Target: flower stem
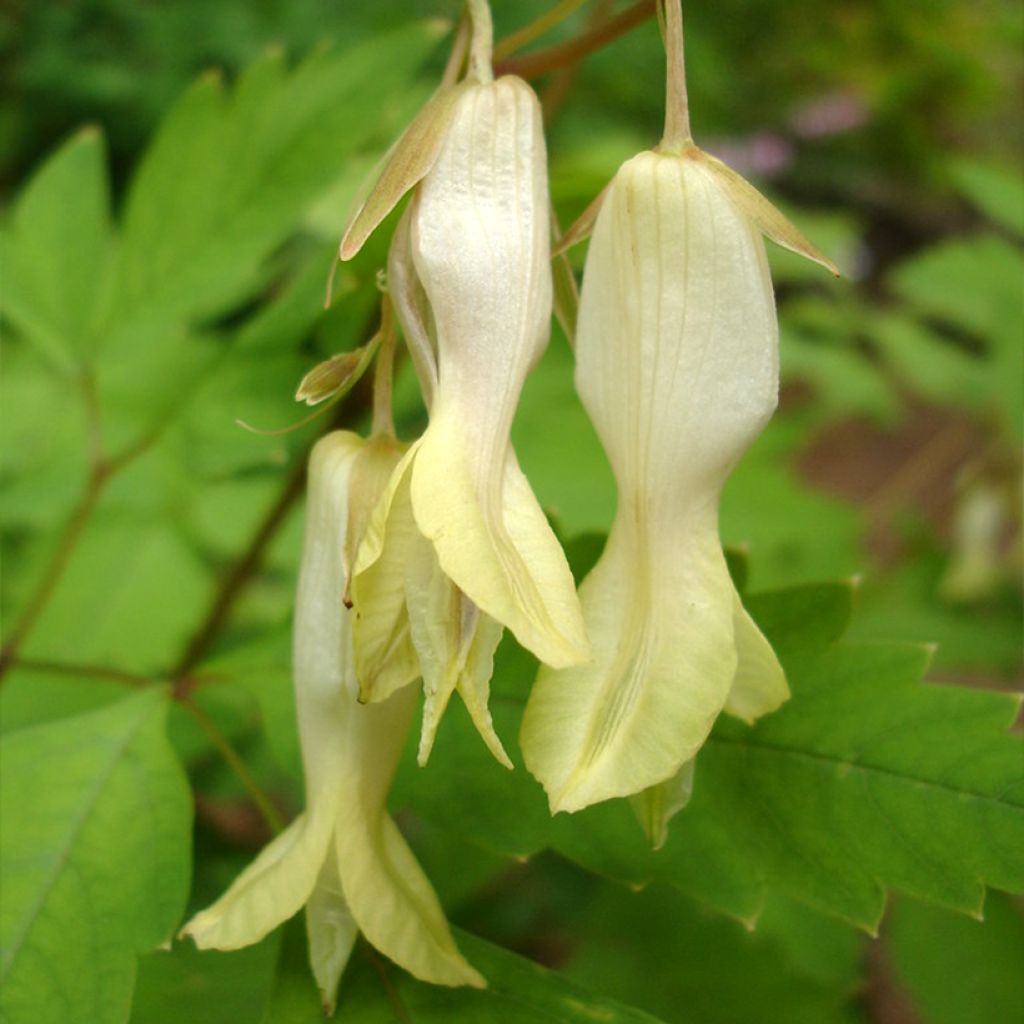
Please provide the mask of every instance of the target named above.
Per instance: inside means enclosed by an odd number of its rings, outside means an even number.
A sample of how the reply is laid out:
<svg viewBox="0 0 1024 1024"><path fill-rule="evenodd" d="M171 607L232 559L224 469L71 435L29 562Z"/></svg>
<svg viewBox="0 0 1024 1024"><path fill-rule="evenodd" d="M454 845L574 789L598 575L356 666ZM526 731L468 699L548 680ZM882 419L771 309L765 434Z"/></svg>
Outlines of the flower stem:
<svg viewBox="0 0 1024 1024"><path fill-rule="evenodd" d="M71 558L99 500L107 474L102 470L95 470L90 473L84 492L66 524L41 580L0 651L0 681L13 665L21 647L47 605Z"/></svg>
<svg viewBox="0 0 1024 1024"><path fill-rule="evenodd" d="M481 83L493 82L493 26L490 9L487 0L467 0L472 27L469 56L469 75Z"/></svg>
<svg viewBox="0 0 1024 1024"><path fill-rule="evenodd" d="M499 41L494 48L494 59L502 59L528 45L573 14L576 10L588 0L561 0L557 4L528 24Z"/></svg>
<svg viewBox="0 0 1024 1024"><path fill-rule="evenodd" d="M639 0L633 5L593 30L555 46L519 57L501 61L497 69L498 74L515 74L527 79L531 79L566 66L607 45L636 26L647 20L655 10L655 0Z"/></svg>
<svg viewBox="0 0 1024 1024"><path fill-rule="evenodd" d="M692 143L685 70L683 23L681 0L664 0L662 9L664 20L663 30L666 55L666 103L664 135L659 148L668 151L679 151Z"/></svg>

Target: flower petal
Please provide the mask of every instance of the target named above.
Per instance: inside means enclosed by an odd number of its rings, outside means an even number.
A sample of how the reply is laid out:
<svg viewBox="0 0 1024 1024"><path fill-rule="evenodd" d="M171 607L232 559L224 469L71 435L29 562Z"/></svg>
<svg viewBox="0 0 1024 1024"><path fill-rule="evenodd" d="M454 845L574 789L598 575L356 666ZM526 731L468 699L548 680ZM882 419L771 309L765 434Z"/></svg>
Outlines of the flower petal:
<svg viewBox="0 0 1024 1024"><path fill-rule="evenodd" d="M434 890L384 807L416 703L416 688L408 686L381 703L354 706L343 742L346 784L338 797L335 847L343 894L359 927L373 946L420 979L439 984L485 986L484 980L459 954Z"/></svg>
<svg viewBox="0 0 1024 1024"><path fill-rule="evenodd" d="M327 857L313 891L306 906L306 927L311 968L319 989L325 1013L328 1017L334 1013L337 990L341 975L349 959L359 929L344 898L335 858Z"/></svg>
<svg viewBox="0 0 1024 1024"><path fill-rule="evenodd" d="M587 657L589 648L572 577L562 550L511 451L497 480L490 477L469 453L461 424L455 416L439 411L431 421L412 469L412 495L413 510L420 530L432 542L443 570L479 609L509 628L521 643L547 664L562 666L579 663Z"/></svg>
<svg viewBox="0 0 1024 1024"><path fill-rule="evenodd" d="M182 936L191 936L199 949L233 950L258 942L273 929L296 913L310 897L325 859L334 822L332 793L321 793L310 811L297 818L286 830L276 837L242 873L220 899L191 919L181 932Z"/></svg>
<svg viewBox="0 0 1024 1024"><path fill-rule="evenodd" d="M790 695L784 671L772 647L743 606L738 594L734 594L734 616L733 621L738 660L737 670L724 710L749 723L781 706Z"/></svg>
<svg viewBox="0 0 1024 1024"><path fill-rule="evenodd" d="M416 270L433 312L439 382L431 406L431 420L413 469L412 498L417 524L434 545L442 568L475 605L513 631L537 656L556 664L575 663L586 657L587 645L567 562L511 453L510 429L525 377L547 344L551 318L550 212L539 102L525 82L510 77L468 88L454 108L444 146L414 199L410 222L410 244Z"/></svg>
<svg viewBox="0 0 1024 1024"><path fill-rule="evenodd" d="M425 542L418 531L408 499L410 468L417 449L415 444L397 465L368 523L357 557L351 586L355 667L361 701L381 701L420 676L419 661L412 642L406 605L406 576L408 564Z"/></svg>
<svg viewBox="0 0 1024 1024"><path fill-rule="evenodd" d="M522 724L521 743L526 765L547 791L552 811L573 811L606 799L634 794L670 779L701 747L726 699L737 666L732 625L731 583L713 523L685 524L684 528L645 541L624 517L617 520L602 557L582 585L580 596L594 651L593 663L558 671L542 665L529 699Z"/></svg>

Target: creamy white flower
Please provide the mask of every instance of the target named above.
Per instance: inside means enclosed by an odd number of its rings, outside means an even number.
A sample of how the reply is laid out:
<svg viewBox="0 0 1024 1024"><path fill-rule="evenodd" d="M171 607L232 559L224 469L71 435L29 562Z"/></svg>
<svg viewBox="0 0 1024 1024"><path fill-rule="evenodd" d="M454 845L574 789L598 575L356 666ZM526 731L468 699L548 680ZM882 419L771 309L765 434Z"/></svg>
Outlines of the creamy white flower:
<svg viewBox="0 0 1024 1024"><path fill-rule="evenodd" d="M680 152L644 152L626 163L613 180L599 212L585 269L576 340L578 390L608 455L618 486L618 511L603 555L579 591L595 657L592 664L558 671L542 667L526 710L521 738L527 767L543 782L553 809L573 811L611 797L644 794L639 809L653 839L663 839L665 818L685 802L693 759L722 709L749 720L776 708L789 694L775 654L740 602L723 558L717 527L719 496L729 472L772 415L778 393L778 336L773 294L761 234L767 204L751 187L691 144Z"/></svg>
<svg viewBox="0 0 1024 1024"><path fill-rule="evenodd" d="M484 986L485 981L458 953L436 895L386 809L387 796L417 702L415 688L406 686L376 705L360 705L352 655L350 620L344 601L352 551L359 544L361 509L376 502L372 480L380 474L367 466L367 452L374 444L347 432L336 432L320 440L311 456L305 539L295 617L294 678L306 791L306 811L277 836L216 903L193 918L183 931L201 948L234 949L254 943L305 905L312 968L328 1012L333 1007L338 981L359 931L380 951L420 979L440 984Z"/></svg>
<svg viewBox="0 0 1024 1024"><path fill-rule="evenodd" d="M391 246L389 286L431 417L425 434L411 446L384 497L355 568L356 650L364 700L379 701L409 680L409 664L394 654L410 638L423 676L426 700L420 758L426 760L441 715L453 691L459 690L488 746L501 762L512 766L493 729L486 705L493 654L504 626L543 661L560 667L585 661L589 649L573 581L563 553L515 457L509 435L524 380L548 343L551 316L550 213L540 107L534 92L519 78L467 81L441 94L409 131L341 246L348 255L397 197L380 198L381 189L416 187Z"/></svg>
<svg viewBox="0 0 1024 1024"><path fill-rule="evenodd" d="M430 422L411 468L411 503L419 529L434 544L442 569L479 608L512 630L521 643L550 665L566 665L584 660L588 647L570 572L563 554L517 462L510 441L512 421L525 377L548 343L551 312L550 233L545 153L538 100L526 83L511 77L468 87L456 104L439 157L413 197L409 228L410 254L431 311L437 355L437 385L430 411Z"/></svg>

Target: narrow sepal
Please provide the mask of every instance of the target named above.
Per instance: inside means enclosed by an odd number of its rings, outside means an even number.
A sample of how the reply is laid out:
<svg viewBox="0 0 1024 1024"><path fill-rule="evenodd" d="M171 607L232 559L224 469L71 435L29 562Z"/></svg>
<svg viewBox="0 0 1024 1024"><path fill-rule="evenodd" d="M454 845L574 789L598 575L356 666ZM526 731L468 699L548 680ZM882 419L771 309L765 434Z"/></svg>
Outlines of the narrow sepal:
<svg viewBox="0 0 1024 1024"><path fill-rule="evenodd" d="M777 709L787 700L790 694L784 671L772 647L744 607L738 594L733 595L733 627L738 660L736 672L724 710L748 723Z"/></svg>
<svg viewBox="0 0 1024 1024"><path fill-rule="evenodd" d="M649 842L655 850L662 848L667 840L669 822L680 811L686 807L692 795L694 775L695 759L691 759L683 764L676 774L664 782L644 790L630 798L631 805Z"/></svg>
<svg viewBox="0 0 1024 1024"><path fill-rule="evenodd" d="M338 354L318 364L302 378L295 395L295 400L312 407L328 399L342 397L350 391L366 371L381 342L382 335L379 331L368 343L352 351Z"/></svg>
<svg viewBox="0 0 1024 1024"><path fill-rule="evenodd" d="M454 105L466 86L461 84L441 88L421 110L389 152L381 174L364 203L357 209L345 231L339 249L339 259L349 260L357 254L369 236L406 193L428 173L440 152Z"/></svg>
<svg viewBox="0 0 1024 1024"><path fill-rule="evenodd" d="M723 189L741 212L746 217L764 234L777 244L822 266L836 277L841 276L838 267L804 236L802 232L748 181L721 161L707 153L694 147L684 158L696 159L714 175Z"/></svg>
<svg viewBox="0 0 1024 1024"><path fill-rule="evenodd" d="M553 256L561 255L569 249L590 237L593 231L596 221L613 182L609 182L588 205L576 220L562 236L554 244L552 250Z"/></svg>

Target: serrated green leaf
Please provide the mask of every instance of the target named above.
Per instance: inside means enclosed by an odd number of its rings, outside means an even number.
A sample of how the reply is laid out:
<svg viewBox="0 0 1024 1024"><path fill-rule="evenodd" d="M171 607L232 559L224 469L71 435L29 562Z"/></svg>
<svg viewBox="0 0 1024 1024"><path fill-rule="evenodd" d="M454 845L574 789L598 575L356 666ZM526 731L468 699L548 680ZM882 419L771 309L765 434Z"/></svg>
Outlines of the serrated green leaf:
<svg viewBox="0 0 1024 1024"><path fill-rule="evenodd" d="M13 213L10 234L4 237L4 310L25 336L58 368L67 373L87 357L95 340L93 333L101 299L111 242L108 189L103 138L96 128L86 128L77 133L50 157L29 182L17 200Z"/></svg>
<svg viewBox="0 0 1024 1024"><path fill-rule="evenodd" d="M702 910L670 887L656 885L637 893L618 885L598 881L589 892L579 893L568 922L574 941L564 973L575 981L662 1016L666 1020L721 1024L756 1021L760 1024L850 1024L860 1019L852 1002L860 974L861 940L852 929L781 899L772 903L770 927L764 926L769 912L754 931ZM804 946L797 943L804 935L810 940Z"/></svg>
<svg viewBox="0 0 1024 1024"><path fill-rule="evenodd" d="M1020 738L1007 734L1019 702L1004 694L920 683L929 656L923 648L886 645L831 644L849 612L849 587L838 585L751 596L747 603L780 654L794 695L786 705L751 728L722 717L697 759L693 801L675 820L665 849L651 854L623 801L612 801L576 815L547 818L539 788L522 774L495 771L472 750L472 737L460 715L440 735L431 772L402 771L402 793L420 813L491 848L522 855L550 847L597 872L637 883L662 878L708 904L747 920L756 919L766 889L777 888L814 907L872 930L878 923L887 887L971 913L979 907L986 885L1014 892L1024 887L1024 760ZM531 660L507 642L499 654L491 701L501 735L514 734L533 671Z"/></svg>
<svg viewBox="0 0 1024 1024"><path fill-rule="evenodd" d="M1010 585L993 594L990 599L971 606L966 615L963 607L943 600L939 586L949 563L949 554L935 545L922 545L911 559L883 574L871 575L865 580L863 598L851 628L851 637L860 640L901 640L911 636L937 646L932 670L945 676L983 671L987 677L1010 683L1020 679L1021 653L1024 648L1024 607L1020 591Z"/></svg>
<svg viewBox="0 0 1024 1024"><path fill-rule="evenodd" d="M189 878L190 798L183 774L162 733L168 695L156 687L84 716L18 731L0 740L0 857L5 881L0 919L3 952L0 961L0 1004L4 1020L14 1024L64 1024L71 1019L114 1024L127 1018L135 971L135 957L167 939L184 910Z"/></svg>
<svg viewBox="0 0 1024 1024"><path fill-rule="evenodd" d="M974 920L936 908L905 900L896 901L886 921L884 934L895 979L906 988L924 1024L989 1024L1024 1020L1024 973L1021 969L1021 957L1024 950L1024 913L1008 899L992 894L986 902L984 921Z"/></svg>
<svg viewBox="0 0 1024 1024"><path fill-rule="evenodd" d="M487 989L449 988L421 983L359 943L344 973L335 1018L347 1024L391 1024L396 1020L410 1020L422 1024L621 1024L659 1024L655 1017L588 991L533 962L459 930L453 930L460 948L488 979ZM319 1024L324 1018L306 960L304 940L295 928L288 932L276 991L263 1024Z"/></svg>
<svg viewBox="0 0 1024 1024"><path fill-rule="evenodd" d="M139 170L127 200L115 314L130 325L141 319L193 319L213 316L245 298L260 284L260 267L267 255L292 232L302 213L333 180L344 160L378 137L396 112L395 101L438 37L434 27L420 23L340 52L323 49L289 72L280 54L271 52L245 74L234 93L228 93L215 75L205 75L185 94L164 125ZM379 104L352 102L371 81Z"/></svg>
<svg viewBox="0 0 1024 1024"><path fill-rule="evenodd" d="M849 581L789 587L785 589L744 596L744 603L780 656L790 652L803 652L826 648L840 638L847 629L853 609L854 587Z"/></svg>

